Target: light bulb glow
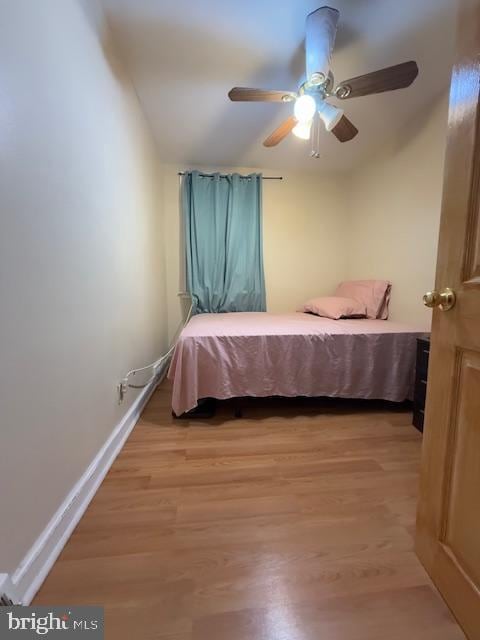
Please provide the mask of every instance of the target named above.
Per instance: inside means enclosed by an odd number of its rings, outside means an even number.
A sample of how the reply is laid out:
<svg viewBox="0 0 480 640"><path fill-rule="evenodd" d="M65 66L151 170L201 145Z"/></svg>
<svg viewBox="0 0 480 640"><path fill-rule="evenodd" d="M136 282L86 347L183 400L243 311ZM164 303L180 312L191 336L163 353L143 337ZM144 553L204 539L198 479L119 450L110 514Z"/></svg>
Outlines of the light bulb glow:
<svg viewBox="0 0 480 640"><path fill-rule="evenodd" d="M292 130L292 133L299 138L305 140L309 140L310 136L312 124L312 120L308 120L310 121L298 122Z"/></svg>
<svg viewBox="0 0 480 640"><path fill-rule="evenodd" d="M318 112L321 119L323 121L327 131L331 131L339 122L343 115L344 111L324 101L319 101L318 108Z"/></svg>
<svg viewBox="0 0 480 640"><path fill-rule="evenodd" d="M299 122L307 122L311 121L314 115L317 108L316 101L311 95L304 94L297 99L294 106L294 114L296 118Z"/></svg>

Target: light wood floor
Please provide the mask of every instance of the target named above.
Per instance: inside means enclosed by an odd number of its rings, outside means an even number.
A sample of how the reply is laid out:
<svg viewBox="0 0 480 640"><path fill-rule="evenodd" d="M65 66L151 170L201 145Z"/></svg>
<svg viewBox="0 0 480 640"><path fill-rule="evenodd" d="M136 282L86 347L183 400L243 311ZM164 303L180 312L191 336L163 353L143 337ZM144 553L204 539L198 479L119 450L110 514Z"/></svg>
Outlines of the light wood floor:
<svg viewBox="0 0 480 640"><path fill-rule="evenodd" d="M413 553L414 517L421 438L406 411L388 411L384 407L334 401L301 404L295 401L253 403L242 419L234 420L227 405L210 423L173 421L170 415L168 385L163 385L155 395L35 600L35 604L104 604L108 640L457 640L464 637Z"/></svg>

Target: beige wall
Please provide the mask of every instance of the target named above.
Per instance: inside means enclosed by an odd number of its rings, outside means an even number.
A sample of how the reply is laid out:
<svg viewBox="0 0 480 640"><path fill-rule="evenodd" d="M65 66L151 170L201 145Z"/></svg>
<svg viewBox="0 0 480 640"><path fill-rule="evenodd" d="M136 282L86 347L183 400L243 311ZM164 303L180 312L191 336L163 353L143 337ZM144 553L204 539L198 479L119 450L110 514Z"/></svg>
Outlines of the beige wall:
<svg viewBox="0 0 480 640"><path fill-rule="evenodd" d="M139 367L160 355L167 341L163 302L164 285L158 166L137 100L115 56L105 30L97 37L98 22L74 0L17 0L0 3L0 487L0 571L13 571L124 414L135 395L132 390L123 406L117 404L116 384L131 367Z"/></svg>
<svg viewBox="0 0 480 640"><path fill-rule="evenodd" d="M283 181L263 181L263 221L264 261L268 312L292 312L309 297L331 294L339 281L346 276L347 262L346 238L347 230L345 178L263 169L263 175L283 175ZM179 202L179 181L178 172L185 168L172 165L162 165L164 203L167 269L167 289L169 312L169 334L173 337L181 316L182 304L177 295L184 287L181 244ZM252 168L222 169L222 171L254 172ZM202 168L208 172L213 168Z"/></svg>
<svg viewBox="0 0 480 640"><path fill-rule="evenodd" d="M434 286L441 200L448 100L445 96L426 112L419 115L418 120L394 143L385 148L365 166L352 175L349 187L349 258L348 273L350 278L374 278L389 279L393 284L391 304L391 319L429 327L432 313L422 305L422 294Z"/></svg>

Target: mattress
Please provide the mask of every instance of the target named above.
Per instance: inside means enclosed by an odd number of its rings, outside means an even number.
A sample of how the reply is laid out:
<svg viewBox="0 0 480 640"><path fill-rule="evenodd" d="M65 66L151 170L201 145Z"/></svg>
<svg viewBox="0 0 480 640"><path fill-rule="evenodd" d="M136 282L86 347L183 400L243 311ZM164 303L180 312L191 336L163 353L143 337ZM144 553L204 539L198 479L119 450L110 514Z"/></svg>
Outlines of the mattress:
<svg viewBox="0 0 480 640"><path fill-rule="evenodd" d="M250 312L246 313L202 314L193 317L181 333L173 356L168 375L173 381L172 408L177 416L194 408L200 398L211 397L224 400L232 397L303 396L315 397L324 396L348 398L381 399L398 402L412 397L415 365L416 338L426 333L423 329L383 320L357 319L333 320L303 313L279 314Z"/></svg>

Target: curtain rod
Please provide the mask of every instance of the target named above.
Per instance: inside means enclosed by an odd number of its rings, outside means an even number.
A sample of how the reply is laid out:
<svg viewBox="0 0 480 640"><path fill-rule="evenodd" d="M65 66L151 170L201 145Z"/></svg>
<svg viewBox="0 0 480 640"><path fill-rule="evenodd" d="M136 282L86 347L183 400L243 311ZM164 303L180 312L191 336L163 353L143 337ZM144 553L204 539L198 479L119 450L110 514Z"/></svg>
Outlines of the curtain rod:
<svg viewBox="0 0 480 640"><path fill-rule="evenodd" d="M283 180L283 176L262 176L263 181L264 180ZM200 173L199 175L203 177L213 177L214 174ZM182 171L184 172L178 172L178 176L183 176L188 172ZM227 174L218 174L222 177L226 177Z"/></svg>

